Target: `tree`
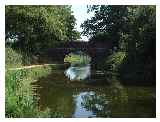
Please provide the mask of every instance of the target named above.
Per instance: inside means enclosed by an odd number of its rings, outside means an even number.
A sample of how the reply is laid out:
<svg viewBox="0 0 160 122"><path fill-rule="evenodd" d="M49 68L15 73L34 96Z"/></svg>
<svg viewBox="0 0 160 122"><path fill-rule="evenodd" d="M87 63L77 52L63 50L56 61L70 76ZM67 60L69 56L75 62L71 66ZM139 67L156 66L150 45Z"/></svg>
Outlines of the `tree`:
<svg viewBox="0 0 160 122"><path fill-rule="evenodd" d="M140 78L144 80L155 79L155 75L156 47L156 10L155 6L118 6L98 5L88 6L88 12L92 12L94 13L94 17L85 21L84 22L81 26L84 29L82 34L85 35L90 35L91 37L91 41L95 40L98 41L102 41L100 40L107 41L111 41L113 45L112 47L116 46L117 48L118 46L118 51L125 51L127 56L126 57L125 61L123 63L125 64L123 70L123 72L125 68L125 72L122 73L124 74L126 73L133 77L137 78L142 77Z"/></svg>
<svg viewBox="0 0 160 122"><path fill-rule="evenodd" d="M88 12L94 12L94 17L92 17L89 21L89 19L85 21L84 22L81 26L84 30L82 34L85 35L90 35L91 37L96 35L97 33L101 33L101 32L105 33L109 33L110 36L112 36L112 41L114 45L118 47L118 42L120 38L120 33L124 26L124 23L128 20L126 19L127 11L126 12L127 8L126 6L119 6L101 5L93 5L88 7Z"/></svg>
<svg viewBox="0 0 160 122"><path fill-rule="evenodd" d="M6 21L6 44L11 44L13 48L18 48L26 52L30 52L34 53L38 52L42 49L52 47L54 47L57 43L72 40L78 38L78 32L74 30L75 23L75 19L73 15L72 16L71 6L19 6L16 5L12 6L6 6L5 23Z"/></svg>

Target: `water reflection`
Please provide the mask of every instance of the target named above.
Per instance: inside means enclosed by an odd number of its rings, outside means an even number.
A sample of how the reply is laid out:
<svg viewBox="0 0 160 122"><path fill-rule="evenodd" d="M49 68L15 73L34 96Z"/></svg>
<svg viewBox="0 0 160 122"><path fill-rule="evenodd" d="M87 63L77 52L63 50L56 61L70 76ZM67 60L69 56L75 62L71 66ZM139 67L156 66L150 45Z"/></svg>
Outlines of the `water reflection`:
<svg viewBox="0 0 160 122"><path fill-rule="evenodd" d="M99 83L103 83L102 81L106 82L105 80L106 78L102 72L95 70L95 71L92 70L92 77L91 74L91 67L88 61L81 60L78 64L78 55L76 59L68 57L64 60L72 61L74 59L74 63L70 62L71 66L68 69L62 70L62 68L53 70L51 74L44 78L40 78L37 82L33 83L32 85L35 90L34 91L39 98L38 101L39 108L42 110L49 108L51 112L55 112L64 117L81 117L85 118L92 117L155 117L156 102L152 95L155 91L154 87L123 86L119 81L114 81L107 85L105 84L93 85L94 81ZM84 78L86 82L68 82L68 80L84 80ZM90 84L86 83L92 81ZM94 71L95 72L95 73L93 76ZM86 59L88 58L83 58Z"/></svg>
<svg viewBox="0 0 160 122"><path fill-rule="evenodd" d="M84 53L80 52L76 53L78 52L74 53L71 53L65 57L64 61L67 62L68 62L72 65L67 69L65 70L64 74L71 80L83 80L89 77L90 77L91 73L91 67L89 63L90 63L91 59L89 56Z"/></svg>
<svg viewBox="0 0 160 122"><path fill-rule="evenodd" d="M154 88L148 87L150 88L138 87L127 87L124 89L119 89L115 93L115 88L108 86L98 86L91 86L85 85L81 86L82 82L78 83L75 84L75 86L71 86L71 84L61 83L57 84L58 80L56 83L53 80L49 79L44 79L40 82L34 84L36 85L39 84L40 88L37 87L37 93L36 93L39 97L39 107L43 110L47 108L48 108L53 112L55 112L59 114L64 117L81 117L85 118L92 117L155 117L155 101L152 97L152 93L154 92ZM55 78L57 74L52 74L53 78Z"/></svg>
<svg viewBox="0 0 160 122"><path fill-rule="evenodd" d="M72 66L71 66L64 72L67 77L71 80L83 80L89 77L90 77L91 73L91 69L90 65L85 65L87 66L78 66L80 67L76 66L78 67Z"/></svg>
<svg viewBox="0 0 160 122"><path fill-rule="evenodd" d="M81 95L82 99L81 105L88 111L92 111L93 114L91 115L95 115L97 117L109 117L109 116L111 112L109 108L109 102L106 98L105 94L101 94L99 95L95 93L97 92L91 91L89 92L88 92L85 94ZM89 116L92 117L94 116Z"/></svg>
<svg viewBox="0 0 160 122"><path fill-rule="evenodd" d="M72 116L73 117L79 117L77 118L86 117L84 118L92 117L96 117L96 115L93 111L88 109L82 105L83 103L83 96L87 95L89 93L87 92L83 92L77 95L74 95L74 100L76 104L75 110Z"/></svg>

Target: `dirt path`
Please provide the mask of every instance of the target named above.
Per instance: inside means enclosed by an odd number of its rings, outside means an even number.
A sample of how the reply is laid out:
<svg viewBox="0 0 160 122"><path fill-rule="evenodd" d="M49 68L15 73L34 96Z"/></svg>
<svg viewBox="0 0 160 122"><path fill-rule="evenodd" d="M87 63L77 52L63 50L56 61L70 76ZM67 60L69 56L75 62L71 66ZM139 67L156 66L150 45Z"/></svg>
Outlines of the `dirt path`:
<svg viewBox="0 0 160 122"><path fill-rule="evenodd" d="M6 70L15 70L28 69L38 67L49 66L62 65L64 64L43 64L41 65L35 65L25 66L17 68L10 68Z"/></svg>

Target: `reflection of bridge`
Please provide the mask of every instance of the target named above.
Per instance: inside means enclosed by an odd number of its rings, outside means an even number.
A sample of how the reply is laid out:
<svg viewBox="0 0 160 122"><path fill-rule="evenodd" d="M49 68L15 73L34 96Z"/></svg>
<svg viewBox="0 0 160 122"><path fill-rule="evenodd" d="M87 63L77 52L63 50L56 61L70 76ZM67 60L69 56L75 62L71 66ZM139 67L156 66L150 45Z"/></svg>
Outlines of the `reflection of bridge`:
<svg viewBox="0 0 160 122"><path fill-rule="evenodd" d="M65 55L69 54L69 53L78 51L82 51L87 54L93 59L91 60L99 58L104 56L108 50L109 49L111 48L111 44L99 42L65 42L67 43L58 44L60 45L55 48L47 49L45 54L48 58L49 57L54 60L60 60L64 59Z"/></svg>

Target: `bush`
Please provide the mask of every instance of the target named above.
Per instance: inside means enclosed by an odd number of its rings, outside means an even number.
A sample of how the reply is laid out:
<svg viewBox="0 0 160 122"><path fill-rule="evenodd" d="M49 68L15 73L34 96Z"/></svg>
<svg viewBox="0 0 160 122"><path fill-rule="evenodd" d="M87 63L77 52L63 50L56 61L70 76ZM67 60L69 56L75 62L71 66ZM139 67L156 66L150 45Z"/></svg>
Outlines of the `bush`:
<svg viewBox="0 0 160 122"><path fill-rule="evenodd" d="M8 48L5 48L5 61L6 67L17 67L22 65L22 55L11 48L10 47L6 47Z"/></svg>
<svg viewBox="0 0 160 122"><path fill-rule="evenodd" d="M156 80L156 62L152 61L152 59L148 60L147 56L144 61L143 59L142 61L142 57L140 55L136 55L136 59L135 60L131 60L132 57L128 56L127 56L123 62L122 66L121 64L120 73L119 71L121 78L120 76L121 81L125 84L129 84L144 85L154 85Z"/></svg>
<svg viewBox="0 0 160 122"><path fill-rule="evenodd" d="M106 74L109 80L117 80L119 77L119 72L124 60L125 60L126 56L126 52L116 52L112 54L113 55L108 56L105 62L105 64L104 68L106 72Z"/></svg>
<svg viewBox="0 0 160 122"><path fill-rule="evenodd" d="M6 57L5 58L5 62L6 68L11 68L20 67L24 65L26 65L37 64L39 59L37 58L39 57L37 57L32 54L26 53L28 52L23 52L19 50L19 51L14 49L10 47L6 47L8 48L5 48Z"/></svg>
<svg viewBox="0 0 160 122"><path fill-rule="evenodd" d="M108 56L106 62L105 62L108 68L112 71L118 71L126 56L126 53L124 52L116 52L112 54L113 55Z"/></svg>

